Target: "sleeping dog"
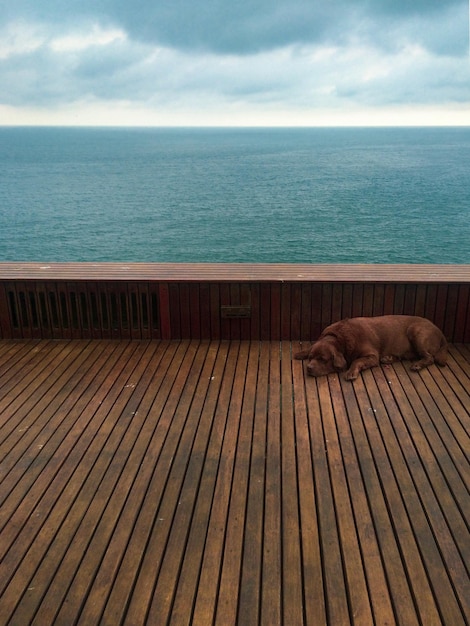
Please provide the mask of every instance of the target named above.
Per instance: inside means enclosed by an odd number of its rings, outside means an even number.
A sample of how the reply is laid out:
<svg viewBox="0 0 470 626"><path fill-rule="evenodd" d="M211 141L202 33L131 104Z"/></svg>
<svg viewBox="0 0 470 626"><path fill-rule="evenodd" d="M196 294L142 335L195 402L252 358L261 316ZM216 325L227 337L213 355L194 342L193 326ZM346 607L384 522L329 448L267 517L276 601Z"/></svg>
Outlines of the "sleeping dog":
<svg viewBox="0 0 470 626"><path fill-rule="evenodd" d="M417 359L410 368L415 371L421 370L435 362L440 365L445 365L447 357L447 342L441 330L429 320L421 317L400 315L387 315L374 317L360 317L341 320L325 328L320 337L308 350L301 351L295 355L295 359L308 359L307 371L310 376L319 376L346 370L345 377L349 381L357 378L360 371L376 366L380 363L389 363L401 359Z"/></svg>

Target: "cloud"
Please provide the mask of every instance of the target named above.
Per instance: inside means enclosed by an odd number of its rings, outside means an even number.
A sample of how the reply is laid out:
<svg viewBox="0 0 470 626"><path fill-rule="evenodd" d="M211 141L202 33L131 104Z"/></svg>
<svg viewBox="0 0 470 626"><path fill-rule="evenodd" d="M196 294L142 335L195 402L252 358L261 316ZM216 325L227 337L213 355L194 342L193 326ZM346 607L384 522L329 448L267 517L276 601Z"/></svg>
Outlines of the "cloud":
<svg viewBox="0 0 470 626"><path fill-rule="evenodd" d="M66 3L56 0L19 0L2 6L0 37L0 104L5 107L50 108L102 105L160 111L201 112L252 111L305 117L315 111L400 106L457 106L468 103L470 71L468 55L468 5L455 0L368 0L321 2L309 0L238 0L205 0L197 3L192 0L94 0L71 0Z"/></svg>
<svg viewBox="0 0 470 626"><path fill-rule="evenodd" d="M100 0L40 0L18 0L11 3L5 3L0 12L0 20L4 23L28 16L32 22L44 23L67 28L78 22L99 23L105 28L114 27L123 30L136 41L188 50L202 50L228 54L249 54L297 43L322 45L326 43L343 43L356 34L379 41L381 37L387 37L390 26L395 29L413 23L412 35L418 43L429 38L427 29L422 28L433 23L440 28L443 16L450 14L461 18L468 8L465 0L365 0L331 0L325 3L314 0L240 0L202 0L198 2L191 0ZM460 24L457 44L462 52L466 42L468 20L463 19ZM449 41L455 45L455 33L450 33Z"/></svg>

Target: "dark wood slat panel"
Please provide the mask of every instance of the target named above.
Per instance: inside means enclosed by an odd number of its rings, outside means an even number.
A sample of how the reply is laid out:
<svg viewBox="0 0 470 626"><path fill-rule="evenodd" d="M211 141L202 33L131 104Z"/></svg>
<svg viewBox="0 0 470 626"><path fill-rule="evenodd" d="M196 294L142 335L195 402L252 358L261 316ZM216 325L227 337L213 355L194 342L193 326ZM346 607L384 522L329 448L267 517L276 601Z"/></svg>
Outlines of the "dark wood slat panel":
<svg viewBox="0 0 470 626"><path fill-rule="evenodd" d="M214 282L210 280L170 282L112 281L102 280L74 281L8 281L5 290L6 301L3 308L2 334L15 338L76 338L156 339L161 337L199 339L315 339L325 326L343 317L394 313L423 315L436 323L451 341L465 341L470 331L468 308L470 304L469 283L397 283L348 280L344 283L336 280L305 283L298 281L236 281ZM230 315L224 313L225 307L231 307Z"/></svg>
<svg viewBox="0 0 470 626"><path fill-rule="evenodd" d="M454 343L469 341L466 337L466 328L468 327L470 333L470 285L459 285L458 299L456 305L456 318L455 322L456 326L453 341Z"/></svg>
<svg viewBox="0 0 470 626"><path fill-rule="evenodd" d="M269 340L271 336L271 304L270 306L271 298L271 285L263 282L260 286L260 340Z"/></svg>

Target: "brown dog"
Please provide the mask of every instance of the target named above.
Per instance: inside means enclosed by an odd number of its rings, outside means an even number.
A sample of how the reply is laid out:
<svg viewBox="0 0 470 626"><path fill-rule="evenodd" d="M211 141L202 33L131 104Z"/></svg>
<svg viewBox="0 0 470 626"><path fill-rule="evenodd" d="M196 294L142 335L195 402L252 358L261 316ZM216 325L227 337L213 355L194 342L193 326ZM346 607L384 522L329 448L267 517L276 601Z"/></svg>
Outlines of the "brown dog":
<svg viewBox="0 0 470 626"><path fill-rule="evenodd" d="M360 371L384 363L389 363L399 359L418 359L410 368L415 371L421 370L435 362L440 365L445 365L447 357L447 342L442 332L429 320L421 317L400 315L387 315L375 317L360 317L343 320L332 324L323 331L320 337L309 350L301 351L295 355L295 359L308 359L307 371L310 376L320 376L347 369L345 377L348 381L356 379Z"/></svg>

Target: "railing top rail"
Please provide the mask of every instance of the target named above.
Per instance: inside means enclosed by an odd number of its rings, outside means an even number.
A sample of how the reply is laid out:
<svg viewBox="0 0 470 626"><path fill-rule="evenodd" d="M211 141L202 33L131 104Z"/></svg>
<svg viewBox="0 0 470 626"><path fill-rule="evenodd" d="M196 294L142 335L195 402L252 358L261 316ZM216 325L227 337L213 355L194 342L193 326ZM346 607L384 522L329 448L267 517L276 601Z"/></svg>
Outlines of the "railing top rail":
<svg viewBox="0 0 470 626"><path fill-rule="evenodd" d="M203 263L76 263L0 262L0 280L51 280L78 281L83 280L193 282L352 282L455 283L470 283L470 265L400 264L273 264L229 263L225 264Z"/></svg>

